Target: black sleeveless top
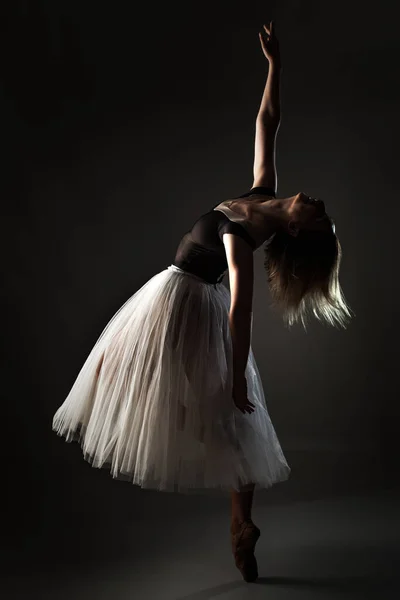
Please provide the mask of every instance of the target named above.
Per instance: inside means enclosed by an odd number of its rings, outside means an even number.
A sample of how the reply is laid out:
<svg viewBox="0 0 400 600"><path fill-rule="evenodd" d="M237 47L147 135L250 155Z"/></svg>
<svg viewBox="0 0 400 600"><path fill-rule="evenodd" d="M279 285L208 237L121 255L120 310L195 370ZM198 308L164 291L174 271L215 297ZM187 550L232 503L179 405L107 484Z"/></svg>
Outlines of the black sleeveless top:
<svg viewBox="0 0 400 600"><path fill-rule="evenodd" d="M211 210L199 217L188 232L187 231L180 241L172 264L203 279L209 283L219 283L223 278L228 267L224 245L222 239L224 233L231 233L241 237L255 250L255 241L241 224L232 221L222 212L214 209L220 202L211 209ZM256 194L263 194L275 197L275 192L269 187L255 187L236 198L241 198Z"/></svg>

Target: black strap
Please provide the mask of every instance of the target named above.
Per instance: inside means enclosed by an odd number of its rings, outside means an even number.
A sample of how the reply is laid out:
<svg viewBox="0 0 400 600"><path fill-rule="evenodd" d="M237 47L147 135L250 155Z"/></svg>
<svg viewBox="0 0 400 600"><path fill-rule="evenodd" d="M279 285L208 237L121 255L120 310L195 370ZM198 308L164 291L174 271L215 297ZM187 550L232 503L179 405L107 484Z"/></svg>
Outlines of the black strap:
<svg viewBox="0 0 400 600"><path fill-rule="evenodd" d="M276 197L275 191L271 188L263 186L257 186L252 188L247 192L237 197L237 198L241 198L249 196L253 194L257 194L268 195L275 197Z"/></svg>
<svg viewBox="0 0 400 600"><path fill-rule="evenodd" d="M249 191L239 196L235 197L236 198L241 198L249 196L252 194L261 194L276 197L276 195L273 189L268 187L260 186L256 187L254 187ZM213 206L211 210L212 210L222 202L220 200L218 203Z"/></svg>

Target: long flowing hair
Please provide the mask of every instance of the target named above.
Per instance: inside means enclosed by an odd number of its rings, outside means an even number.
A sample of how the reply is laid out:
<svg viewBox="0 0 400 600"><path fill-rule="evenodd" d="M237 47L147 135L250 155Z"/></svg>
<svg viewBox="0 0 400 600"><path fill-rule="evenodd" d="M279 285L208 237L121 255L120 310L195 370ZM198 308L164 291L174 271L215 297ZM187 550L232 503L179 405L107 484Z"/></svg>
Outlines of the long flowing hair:
<svg viewBox="0 0 400 600"><path fill-rule="evenodd" d="M285 231L278 231L264 244L264 266L267 272L269 287L273 304L282 314L285 324L289 327L300 322L305 329L309 317L313 315L320 321L335 327L346 327L354 313L348 306L339 282L339 272L342 256L342 248L335 231L335 226L331 218L332 231L328 232L300 230L296 238Z"/></svg>

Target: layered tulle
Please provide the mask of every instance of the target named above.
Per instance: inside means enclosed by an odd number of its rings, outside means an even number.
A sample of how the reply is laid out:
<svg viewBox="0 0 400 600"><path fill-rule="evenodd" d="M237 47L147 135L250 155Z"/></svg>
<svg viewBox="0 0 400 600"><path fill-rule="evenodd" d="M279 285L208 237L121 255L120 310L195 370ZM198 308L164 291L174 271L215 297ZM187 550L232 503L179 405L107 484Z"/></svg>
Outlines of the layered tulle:
<svg viewBox="0 0 400 600"><path fill-rule="evenodd" d="M268 414L261 380L251 347L246 372L248 398L256 406L253 414L243 414L234 404L232 398L232 348L228 317L231 291L222 283L210 284L172 265L151 278L118 310L101 334L80 371L66 399L53 416L53 429L68 441L76 440L81 443L84 456L94 467L109 467L113 477L127 479L141 487L167 491L226 490L251 482L265 488L288 478L290 471Z"/></svg>

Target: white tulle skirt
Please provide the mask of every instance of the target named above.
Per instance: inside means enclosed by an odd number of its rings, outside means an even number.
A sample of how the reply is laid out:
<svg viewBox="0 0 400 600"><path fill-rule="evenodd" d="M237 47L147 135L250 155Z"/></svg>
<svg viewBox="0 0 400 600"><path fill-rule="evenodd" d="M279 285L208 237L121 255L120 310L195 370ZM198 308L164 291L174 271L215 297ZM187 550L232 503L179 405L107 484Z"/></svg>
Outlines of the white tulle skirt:
<svg viewBox="0 0 400 600"><path fill-rule="evenodd" d="M243 414L234 404L232 397L232 350L229 324L230 290L222 283L212 284L171 265L147 281L117 312L104 329L81 369L67 397L53 417L53 430L68 441L80 441L85 459L95 467L108 467L113 477L128 480L144 488L178 492L203 491L226 491L250 483L266 488L289 477L290 471L268 414L261 380L251 348L245 373L249 399L256 407L252 414Z"/></svg>

